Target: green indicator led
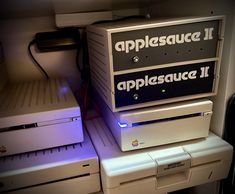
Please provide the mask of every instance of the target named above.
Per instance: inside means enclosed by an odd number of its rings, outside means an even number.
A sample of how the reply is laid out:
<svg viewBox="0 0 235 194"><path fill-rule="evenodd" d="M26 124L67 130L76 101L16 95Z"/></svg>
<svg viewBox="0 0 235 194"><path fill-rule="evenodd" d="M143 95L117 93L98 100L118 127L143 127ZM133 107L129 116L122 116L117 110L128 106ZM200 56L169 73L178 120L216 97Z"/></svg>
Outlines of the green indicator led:
<svg viewBox="0 0 235 194"><path fill-rule="evenodd" d="M164 89L162 89L161 92L164 93L167 91Z"/></svg>

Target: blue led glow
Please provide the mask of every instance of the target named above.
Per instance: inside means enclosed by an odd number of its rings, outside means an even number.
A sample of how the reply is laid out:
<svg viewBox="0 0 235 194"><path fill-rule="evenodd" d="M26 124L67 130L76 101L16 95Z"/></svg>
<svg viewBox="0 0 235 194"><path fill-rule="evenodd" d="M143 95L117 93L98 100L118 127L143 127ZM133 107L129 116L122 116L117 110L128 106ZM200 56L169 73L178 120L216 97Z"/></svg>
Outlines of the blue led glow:
<svg viewBox="0 0 235 194"><path fill-rule="evenodd" d="M68 86L64 85L60 87L59 88L59 93L63 95L67 94L69 90Z"/></svg>
<svg viewBox="0 0 235 194"><path fill-rule="evenodd" d="M129 125L126 123L122 123L118 122L119 127L124 128L125 128Z"/></svg>

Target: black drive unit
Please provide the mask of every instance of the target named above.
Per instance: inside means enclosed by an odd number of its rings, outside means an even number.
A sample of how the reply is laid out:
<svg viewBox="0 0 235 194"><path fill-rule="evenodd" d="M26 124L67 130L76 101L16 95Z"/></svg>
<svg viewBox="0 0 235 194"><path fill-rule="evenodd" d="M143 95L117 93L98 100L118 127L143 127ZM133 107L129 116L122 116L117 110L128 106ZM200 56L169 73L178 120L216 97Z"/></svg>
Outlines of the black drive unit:
<svg viewBox="0 0 235 194"><path fill-rule="evenodd" d="M113 112L179 101L204 97L215 95L217 91L224 33L224 16L214 16L212 17L202 17L155 21L157 20L128 21L107 23L91 25L87 27L90 64L92 81L93 86L98 92Z"/></svg>

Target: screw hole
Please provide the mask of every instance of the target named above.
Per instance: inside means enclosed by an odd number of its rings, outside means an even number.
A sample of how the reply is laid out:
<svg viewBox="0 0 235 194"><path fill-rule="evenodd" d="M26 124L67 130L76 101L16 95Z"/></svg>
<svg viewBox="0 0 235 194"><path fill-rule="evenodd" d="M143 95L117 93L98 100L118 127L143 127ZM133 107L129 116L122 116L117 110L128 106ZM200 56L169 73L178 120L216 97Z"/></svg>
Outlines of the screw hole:
<svg viewBox="0 0 235 194"><path fill-rule="evenodd" d="M212 16L214 13L214 11L213 11L210 12Z"/></svg>
<svg viewBox="0 0 235 194"><path fill-rule="evenodd" d="M167 53L164 53L164 55L167 55Z"/></svg>
<svg viewBox="0 0 235 194"><path fill-rule="evenodd" d="M191 52L190 48L188 51L189 52Z"/></svg>
<svg viewBox="0 0 235 194"><path fill-rule="evenodd" d="M176 51L177 54L179 54L179 51Z"/></svg>
<svg viewBox="0 0 235 194"><path fill-rule="evenodd" d="M204 48L200 48L201 52L203 49Z"/></svg>
<svg viewBox="0 0 235 194"><path fill-rule="evenodd" d="M133 96L134 100L138 100L139 96L138 94L134 94Z"/></svg>

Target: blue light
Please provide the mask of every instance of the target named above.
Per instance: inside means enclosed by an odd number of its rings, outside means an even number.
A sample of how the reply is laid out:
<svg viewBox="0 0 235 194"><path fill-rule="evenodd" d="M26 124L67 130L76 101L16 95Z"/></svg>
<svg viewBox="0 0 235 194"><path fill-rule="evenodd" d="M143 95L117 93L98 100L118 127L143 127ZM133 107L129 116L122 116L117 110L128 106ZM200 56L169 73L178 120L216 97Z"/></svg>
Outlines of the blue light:
<svg viewBox="0 0 235 194"><path fill-rule="evenodd" d="M67 94L69 90L68 86L62 86L60 87L59 88L59 93L63 95Z"/></svg>
<svg viewBox="0 0 235 194"><path fill-rule="evenodd" d="M124 128L125 128L129 125L126 123L122 123L118 122L119 127Z"/></svg>

